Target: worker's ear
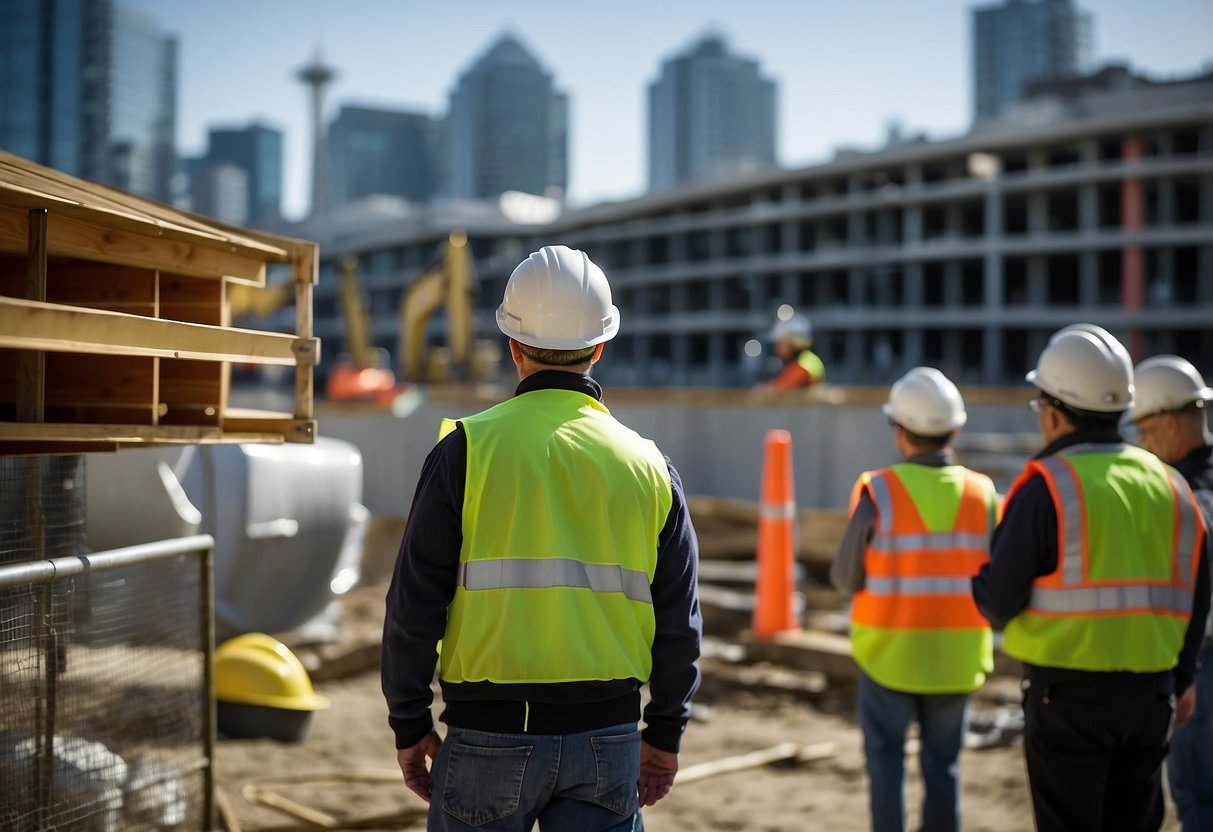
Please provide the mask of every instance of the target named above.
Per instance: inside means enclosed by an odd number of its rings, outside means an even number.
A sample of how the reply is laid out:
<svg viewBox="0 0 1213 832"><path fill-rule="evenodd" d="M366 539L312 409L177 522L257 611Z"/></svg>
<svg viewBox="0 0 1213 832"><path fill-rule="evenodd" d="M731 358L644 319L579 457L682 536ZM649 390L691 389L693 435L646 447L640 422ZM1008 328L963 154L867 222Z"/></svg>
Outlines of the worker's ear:
<svg viewBox="0 0 1213 832"><path fill-rule="evenodd" d="M592 366L599 361L603 352L605 346L605 342L600 342L596 347L595 351L590 361L591 366Z"/></svg>
<svg viewBox="0 0 1213 832"><path fill-rule="evenodd" d="M517 366L521 366L524 357L517 342L511 337L509 340L509 348L513 362Z"/></svg>

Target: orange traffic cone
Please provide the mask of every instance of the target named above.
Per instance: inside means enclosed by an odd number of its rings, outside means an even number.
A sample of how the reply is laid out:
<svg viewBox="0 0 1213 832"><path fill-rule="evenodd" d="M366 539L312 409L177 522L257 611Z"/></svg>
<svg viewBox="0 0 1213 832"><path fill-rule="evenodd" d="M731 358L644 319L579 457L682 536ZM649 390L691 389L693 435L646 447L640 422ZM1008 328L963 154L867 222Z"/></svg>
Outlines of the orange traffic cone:
<svg viewBox="0 0 1213 832"><path fill-rule="evenodd" d="M779 632L797 629L794 601L794 547L793 526L796 510L793 487L791 437L787 430L769 430L765 436L762 492L757 557L756 602L753 621L753 635L758 638L769 638Z"/></svg>

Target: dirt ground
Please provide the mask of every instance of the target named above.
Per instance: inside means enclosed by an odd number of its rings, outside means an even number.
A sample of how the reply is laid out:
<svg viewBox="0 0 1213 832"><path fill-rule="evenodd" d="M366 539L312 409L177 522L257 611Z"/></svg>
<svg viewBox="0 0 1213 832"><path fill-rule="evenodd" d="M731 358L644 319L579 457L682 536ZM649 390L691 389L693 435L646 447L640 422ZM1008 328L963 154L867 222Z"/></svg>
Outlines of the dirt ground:
<svg viewBox="0 0 1213 832"><path fill-rule="evenodd" d="M853 717L854 701L845 691L833 690L807 697L726 683L715 670L719 660L705 660L705 682L696 700L704 718L693 721L687 731L680 760L683 767L792 742L807 745L827 742L836 744L836 754L826 759L793 767L768 766L676 785L670 797L644 812L649 832L724 832L729 829L780 832L812 828L851 832L868 829L867 790L860 736ZM275 787L276 793L342 820L389 814L423 805L395 777L394 751L376 671L371 670L345 679L317 684L318 691L331 699L331 708L316 713L306 742L294 746L269 740L221 740L217 754L217 786L226 796L244 832L311 828L278 811L247 802L240 794L243 786L306 777L335 780L334 774L370 775L364 782L312 783ZM962 758L964 828L973 832L1019 832L1033 828L1021 748L967 749ZM362 602L352 614L352 629L373 630L382 586L359 591ZM915 761L908 758L908 806L911 829L922 799ZM421 829L424 821L359 827L365 829ZM988 697L974 703L975 712L988 711L995 706ZM1004 696L1013 695L1014 681L1004 680L997 687ZM1165 831L1179 829L1169 806Z"/></svg>

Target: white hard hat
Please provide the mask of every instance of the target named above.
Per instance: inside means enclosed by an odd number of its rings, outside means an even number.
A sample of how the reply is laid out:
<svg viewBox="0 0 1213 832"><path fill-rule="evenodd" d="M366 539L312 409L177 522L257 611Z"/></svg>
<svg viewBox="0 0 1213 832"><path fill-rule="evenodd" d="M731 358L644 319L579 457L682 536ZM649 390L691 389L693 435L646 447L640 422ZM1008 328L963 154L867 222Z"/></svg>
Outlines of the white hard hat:
<svg viewBox="0 0 1213 832"><path fill-rule="evenodd" d="M612 304L611 290L604 273L584 252L558 245L545 246L520 263L509 278L503 300L496 313L497 326L508 337L532 347L562 350L576 350L606 342L618 333L620 315L618 308Z"/></svg>
<svg viewBox="0 0 1213 832"><path fill-rule="evenodd" d="M810 319L802 313L795 313L785 320L778 320L773 326L769 334L770 340L789 339L798 339L811 340L813 333Z"/></svg>
<svg viewBox="0 0 1213 832"><path fill-rule="evenodd" d="M1129 415L1131 420L1135 421L1160 413L1177 410L1196 402L1213 401L1213 389L1206 385L1200 373L1189 361L1174 355L1160 355L1149 358L1138 365L1134 372L1135 396Z"/></svg>
<svg viewBox="0 0 1213 832"><path fill-rule="evenodd" d="M967 420L967 415L962 398L955 384L937 369L929 367L914 367L892 386L888 402L882 408L885 415L906 429L921 436L933 437L945 435L964 426Z"/></svg>
<svg viewBox="0 0 1213 832"><path fill-rule="evenodd" d="M1078 410L1103 413L1118 413L1131 406L1134 392L1132 362L1123 345L1108 332L1093 324L1077 324L1062 329L1053 335L1038 360L1036 368L1027 374L1026 380L1045 393Z"/></svg>

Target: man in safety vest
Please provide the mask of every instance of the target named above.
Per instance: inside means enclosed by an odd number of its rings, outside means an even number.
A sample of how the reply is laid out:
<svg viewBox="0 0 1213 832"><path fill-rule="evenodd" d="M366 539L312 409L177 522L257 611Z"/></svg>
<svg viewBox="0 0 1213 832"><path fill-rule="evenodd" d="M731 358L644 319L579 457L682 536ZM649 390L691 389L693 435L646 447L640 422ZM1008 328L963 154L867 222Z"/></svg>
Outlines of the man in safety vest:
<svg viewBox="0 0 1213 832"><path fill-rule="evenodd" d="M782 391L806 388L825 380L825 367L820 357L811 349L813 342L812 326L808 316L796 312L786 319L779 319L772 328L769 335L775 355L783 362L782 369L773 380L756 385L756 389L763 391ZM790 305L786 311L792 311Z"/></svg>
<svg viewBox="0 0 1213 832"><path fill-rule="evenodd" d="M431 451L422 469L387 599L381 674L406 786L430 802L430 830L517 829L628 830L640 827L639 809L668 795L677 770L679 746L697 684L701 621L696 587L697 544L678 475L654 444L617 422L602 404L602 389L588 374L620 324L605 275L584 253L561 246L544 246L513 271L496 315L521 379L512 399L460 421ZM435 660L444 698L445 741L439 739L430 711ZM637 731L642 683L651 687L643 734Z"/></svg>
<svg viewBox="0 0 1213 832"><path fill-rule="evenodd" d="M1192 489L1209 528L1213 523L1213 443L1206 424L1206 403L1213 400L1213 392L1192 364L1179 356L1159 355L1144 361L1135 370L1135 398L1129 414L1137 428L1141 444L1183 475ZM1213 638L1207 623L1195 684L1196 704L1190 722L1173 730L1167 761L1168 782L1184 831L1213 830Z"/></svg>
<svg viewBox="0 0 1213 832"><path fill-rule="evenodd" d="M1185 723L1194 705L1193 673L1209 606L1209 580L1204 528L1191 491L1181 475L1146 451L1124 443L1117 424L1134 399L1133 370L1126 349L1097 325L1077 324L1055 333L1026 379L1039 390L1031 404L1045 448L1030 461L1009 492L987 564L973 581L974 600L994 626L1004 626L1003 651L1024 663L1025 756L1038 831L1158 830L1164 814L1160 775L1172 722Z"/></svg>
<svg viewBox="0 0 1213 832"><path fill-rule="evenodd" d="M874 832L904 831L904 747L908 725L917 718L920 728L920 761L925 787L921 829L931 832L960 829L958 759L963 743L969 694L981 686L993 666L991 629L972 601L969 581L986 560L997 511L997 495L989 477L955 464L951 443L968 418L958 388L937 369L917 366L893 385L885 410L902 462L860 475L851 498L851 518L831 568L831 581L842 593L854 594L851 616L852 653L860 669L858 705L870 783L870 805Z"/></svg>

